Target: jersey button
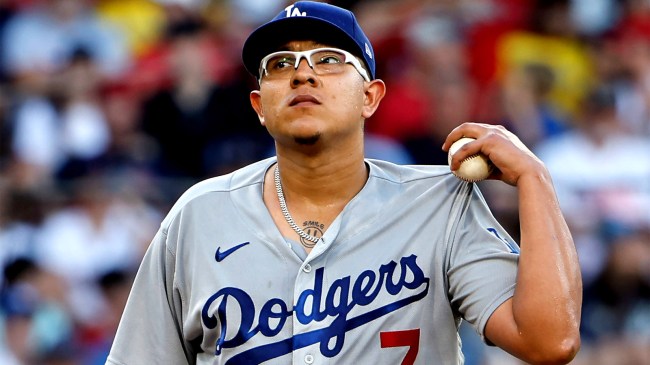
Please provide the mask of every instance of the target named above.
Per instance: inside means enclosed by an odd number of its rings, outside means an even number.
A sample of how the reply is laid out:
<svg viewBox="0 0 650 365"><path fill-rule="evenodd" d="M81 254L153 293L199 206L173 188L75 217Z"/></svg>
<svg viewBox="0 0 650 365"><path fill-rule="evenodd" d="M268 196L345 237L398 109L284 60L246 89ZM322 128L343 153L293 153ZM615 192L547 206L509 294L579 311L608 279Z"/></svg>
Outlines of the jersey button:
<svg viewBox="0 0 650 365"><path fill-rule="evenodd" d="M312 269L310 264L306 264L303 268L303 271L307 273L311 272L311 268Z"/></svg>
<svg viewBox="0 0 650 365"><path fill-rule="evenodd" d="M306 364L312 364L314 361L314 356L310 354L309 354L305 356L304 360Z"/></svg>

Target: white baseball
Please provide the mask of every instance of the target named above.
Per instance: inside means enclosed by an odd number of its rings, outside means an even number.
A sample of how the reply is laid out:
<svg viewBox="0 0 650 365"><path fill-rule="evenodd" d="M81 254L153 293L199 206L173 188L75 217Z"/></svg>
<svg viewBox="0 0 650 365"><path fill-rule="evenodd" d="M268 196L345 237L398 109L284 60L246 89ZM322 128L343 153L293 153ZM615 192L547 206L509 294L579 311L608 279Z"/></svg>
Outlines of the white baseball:
<svg viewBox="0 0 650 365"><path fill-rule="evenodd" d="M485 179L492 173L492 164L486 156L480 153L478 154L472 155L463 160L458 170L453 171L454 175L463 180L470 182L477 182ZM451 165L452 156L465 144L475 140L474 138L467 137L463 137L452 144L449 149L448 158L448 164Z"/></svg>

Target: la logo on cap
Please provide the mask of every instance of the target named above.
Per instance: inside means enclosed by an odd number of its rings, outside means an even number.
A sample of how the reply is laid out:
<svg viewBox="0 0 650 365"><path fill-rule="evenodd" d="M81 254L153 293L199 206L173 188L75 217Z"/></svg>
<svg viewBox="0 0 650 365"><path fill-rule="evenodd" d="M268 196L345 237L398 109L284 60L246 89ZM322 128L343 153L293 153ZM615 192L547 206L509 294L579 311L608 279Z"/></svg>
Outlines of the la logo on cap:
<svg viewBox="0 0 650 365"><path fill-rule="evenodd" d="M306 12L300 12L300 10L293 4L288 6L285 9L286 13L286 17L302 16L306 16Z"/></svg>

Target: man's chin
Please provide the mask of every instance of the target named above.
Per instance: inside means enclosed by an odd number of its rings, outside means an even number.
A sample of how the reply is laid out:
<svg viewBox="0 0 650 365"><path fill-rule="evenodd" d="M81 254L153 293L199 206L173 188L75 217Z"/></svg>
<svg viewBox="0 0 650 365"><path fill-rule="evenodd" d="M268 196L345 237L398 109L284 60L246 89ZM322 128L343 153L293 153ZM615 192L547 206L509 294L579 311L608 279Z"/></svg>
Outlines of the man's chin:
<svg viewBox="0 0 650 365"><path fill-rule="evenodd" d="M319 140L320 138L320 134L315 134L315 135L308 137L294 137L294 141L299 145L308 146L312 146L316 144Z"/></svg>

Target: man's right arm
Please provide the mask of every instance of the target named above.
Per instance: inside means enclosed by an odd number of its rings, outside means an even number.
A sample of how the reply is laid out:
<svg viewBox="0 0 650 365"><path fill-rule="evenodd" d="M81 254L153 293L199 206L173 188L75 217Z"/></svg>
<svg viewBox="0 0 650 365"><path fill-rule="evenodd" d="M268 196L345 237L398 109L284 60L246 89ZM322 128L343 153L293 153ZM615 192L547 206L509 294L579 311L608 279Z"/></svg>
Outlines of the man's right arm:
<svg viewBox="0 0 650 365"><path fill-rule="evenodd" d="M186 353L186 345L183 340L179 320L180 316L175 309L179 308L180 298L174 287L175 257L168 249L166 243L167 236L160 230L147 251L135 279L110 352L106 365L166 364L173 365L195 363Z"/></svg>

